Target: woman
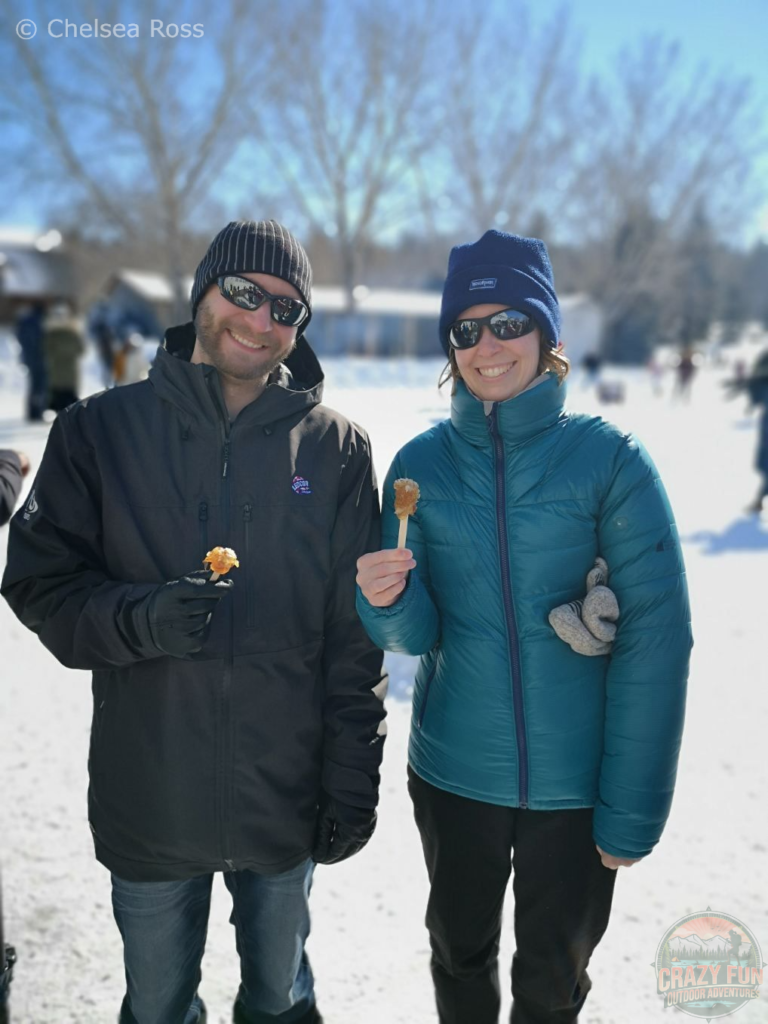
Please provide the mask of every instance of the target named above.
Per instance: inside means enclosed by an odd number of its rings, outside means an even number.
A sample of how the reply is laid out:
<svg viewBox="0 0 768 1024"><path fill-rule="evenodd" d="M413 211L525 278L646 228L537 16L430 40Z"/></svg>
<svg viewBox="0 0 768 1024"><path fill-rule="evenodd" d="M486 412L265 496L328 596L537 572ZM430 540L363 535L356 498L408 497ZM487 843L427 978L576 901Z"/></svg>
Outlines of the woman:
<svg viewBox="0 0 768 1024"><path fill-rule="evenodd" d="M371 637L381 648L422 656L416 678L409 756L409 784L431 884L427 916L439 1020L445 1024L496 1024L500 1002L497 963L503 897L513 867L517 951L511 968L515 1024L576 1021L591 984L585 967L608 922L616 870L651 853L669 813L680 741L691 638L684 568L673 517L656 469L639 443L598 417L571 414L563 410L568 363L558 350L560 316L547 249L541 241L489 230L478 242L451 250L439 327L453 382L451 417L414 439L398 453L384 487L383 549L358 561L358 610ZM619 628L610 657L578 655L555 634L547 619L552 608L584 596L585 578L600 553L606 560L620 608ZM395 550L399 523L393 512L393 482L408 477L420 484L421 498L408 524L408 550Z"/></svg>

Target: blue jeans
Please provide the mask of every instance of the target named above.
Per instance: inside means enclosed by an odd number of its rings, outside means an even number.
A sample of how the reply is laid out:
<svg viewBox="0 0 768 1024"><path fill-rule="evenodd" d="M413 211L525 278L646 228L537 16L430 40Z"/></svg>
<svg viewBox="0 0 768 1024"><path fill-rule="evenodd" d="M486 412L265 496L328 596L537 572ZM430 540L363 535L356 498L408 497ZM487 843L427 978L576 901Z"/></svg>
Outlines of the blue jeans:
<svg viewBox="0 0 768 1024"><path fill-rule="evenodd" d="M112 875L112 896L114 915L123 939L127 990L121 1009L119 1024L198 1024L205 1019L203 1005L197 993L206 938L213 874L175 882L129 882ZM224 872L224 879L234 901L230 922L235 926L237 950L241 960L241 982L236 1005L238 1019L253 1024L301 1022L313 1019L315 998L312 973L304 947L310 928L308 901L314 864L310 859L290 871L269 877L246 871Z"/></svg>

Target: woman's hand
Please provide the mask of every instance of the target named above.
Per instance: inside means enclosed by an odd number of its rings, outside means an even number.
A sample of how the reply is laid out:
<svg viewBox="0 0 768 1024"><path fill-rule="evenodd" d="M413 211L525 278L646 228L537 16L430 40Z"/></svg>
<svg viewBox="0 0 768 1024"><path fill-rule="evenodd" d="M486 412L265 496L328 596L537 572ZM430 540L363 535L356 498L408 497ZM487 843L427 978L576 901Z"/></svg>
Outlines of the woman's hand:
<svg viewBox="0 0 768 1024"><path fill-rule="evenodd" d="M643 858L633 859L619 858L604 851L597 845L595 846L601 857L602 864L606 867L612 870L616 870L621 866L630 867L639 862Z"/></svg>
<svg viewBox="0 0 768 1024"><path fill-rule="evenodd" d="M358 573L356 581L367 600L373 607L389 607L397 601L405 587L408 572L417 565L409 549L388 549L363 555L357 562Z"/></svg>

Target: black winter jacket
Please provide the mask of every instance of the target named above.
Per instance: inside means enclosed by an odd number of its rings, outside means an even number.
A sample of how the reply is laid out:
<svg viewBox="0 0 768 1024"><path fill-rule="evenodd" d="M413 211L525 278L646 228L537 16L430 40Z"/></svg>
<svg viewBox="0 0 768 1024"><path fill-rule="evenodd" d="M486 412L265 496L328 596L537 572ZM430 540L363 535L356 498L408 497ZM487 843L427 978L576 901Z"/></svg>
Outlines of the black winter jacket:
<svg viewBox="0 0 768 1024"><path fill-rule="evenodd" d="M379 544L379 505L368 440L363 430L320 404L323 375L314 353L303 338L262 394L229 424L216 369L188 362L195 336L191 324L169 331L147 381L100 394L71 406L54 422L31 500L12 520L2 593L20 619L66 667L92 670L94 707L89 763L89 816L98 859L120 877L136 880L173 880L218 870L246 869L278 874L306 859L313 843L320 789L346 804L376 806L384 729L382 653L370 642L355 612L355 560ZM203 556L215 544L235 548L242 567L230 573L235 585L216 610L209 639L200 653L182 660L160 654L134 610L139 600L159 584L201 567Z"/></svg>

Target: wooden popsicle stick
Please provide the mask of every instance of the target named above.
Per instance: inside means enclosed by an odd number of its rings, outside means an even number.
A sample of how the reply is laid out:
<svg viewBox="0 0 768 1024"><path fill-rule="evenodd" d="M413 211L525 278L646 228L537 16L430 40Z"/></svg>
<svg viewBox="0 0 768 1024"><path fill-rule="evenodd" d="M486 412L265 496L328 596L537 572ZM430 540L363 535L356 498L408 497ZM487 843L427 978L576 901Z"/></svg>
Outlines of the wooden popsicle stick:
<svg viewBox="0 0 768 1024"><path fill-rule="evenodd" d="M400 521L398 540L398 549L405 548L407 531L408 516L404 516Z"/></svg>
<svg viewBox="0 0 768 1024"><path fill-rule="evenodd" d="M213 572L210 578L210 582L215 582L220 578L221 574L217 572Z"/></svg>

